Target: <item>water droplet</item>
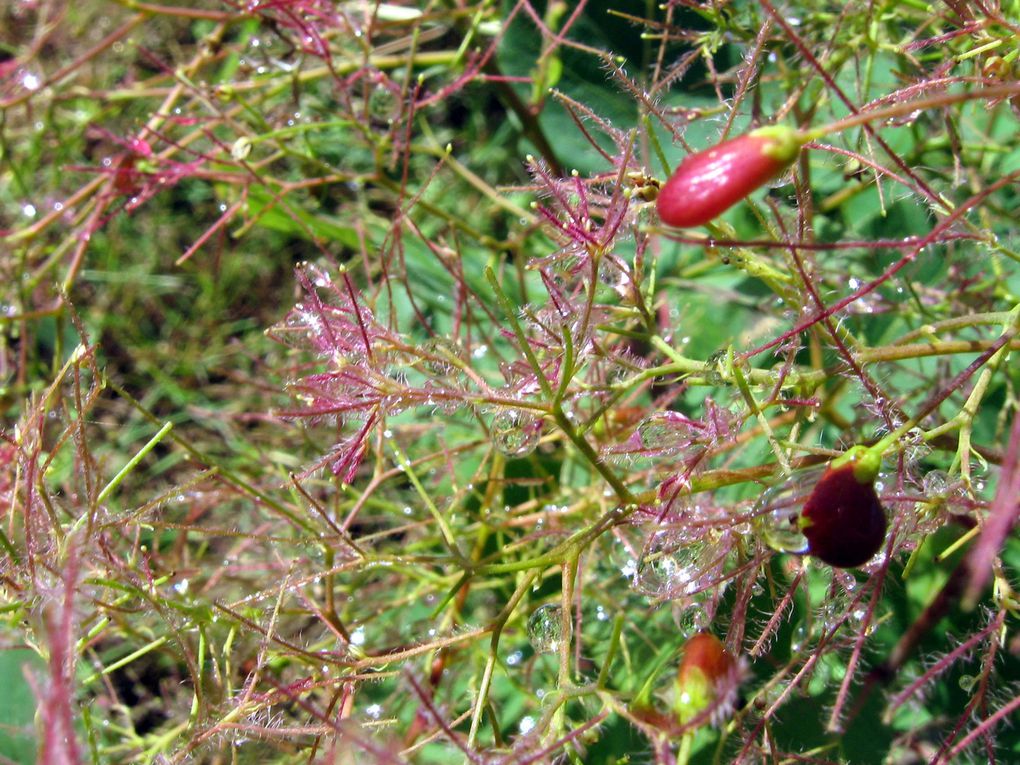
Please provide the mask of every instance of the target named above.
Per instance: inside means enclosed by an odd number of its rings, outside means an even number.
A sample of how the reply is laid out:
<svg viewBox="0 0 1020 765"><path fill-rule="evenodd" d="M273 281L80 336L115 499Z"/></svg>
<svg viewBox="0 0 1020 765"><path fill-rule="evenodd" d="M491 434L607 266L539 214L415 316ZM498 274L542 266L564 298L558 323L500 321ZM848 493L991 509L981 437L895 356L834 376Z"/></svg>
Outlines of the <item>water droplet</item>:
<svg viewBox="0 0 1020 765"><path fill-rule="evenodd" d="M686 539L673 531L660 531L653 534L646 544L634 576L633 585L637 591L652 597L674 597L692 594L701 587L702 567L706 545L702 542Z"/></svg>
<svg viewBox="0 0 1020 765"><path fill-rule="evenodd" d="M507 456L516 457L524 456L534 451L540 438L542 425L541 420L529 413L511 409L501 411L494 419L491 428L491 435L498 450Z"/></svg>
<svg viewBox="0 0 1020 765"><path fill-rule="evenodd" d="M400 104L399 94L387 88L384 83L380 83L373 90L368 98L367 111L370 119L382 122L395 116Z"/></svg>
<svg viewBox="0 0 1020 765"><path fill-rule="evenodd" d="M977 678L972 675L963 675L958 679L959 686L964 692L969 692L973 689L977 682Z"/></svg>
<svg viewBox="0 0 1020 765"><path fill-rule="evenodd" d="M797 523L804 503L807 500L825 469L823 465L795 472L785 481L765 491L758 500L754 509L755 523L767 544L777 551L799 554L807 553L807 540L801 532Z"/></svg>
<svg viewBox="0 0 1020 765"><path fill-rule="evenodd" d="M797 653L806 647L810 635L806 625L802 621L794 630L791 640L791 651Z"/></svg>
<svg viewBox="0 0 1020 765"><path fill-rule="evenodd" d="M638 427L637 432L643 448L666 452L672 451L671 447L676 438L674 429L666 417L666 413L658 413L641 422Z"/></svg>
<svg viewBox="0 0 1020 765"><path fill-rule="evenodd" d="M696 435L696 423L676 412L667 411L655 413L638 424L637 433L643 448L652 451L662 454L676 454L689 445Z"/></svg>
<svg viewBox="0 0 1020 765"><path fill-rule="evenodd" d="M41 79L37 74L27 71L22 72L21 82L23 87L29 91L34 91L38 90L42 83Z"/></svg>
<svg viewBox="0 0 1020 765"><path fill-rule="evenodd" d="M598 272L598 278L604 284L625 294L629 285L628 276L619 264L610 259L604 259L600 265Z"/></svg>
<svg viewBox="0 0 1020 765"><path fill-rule="evenodd" d="M673 620L680 634L691 635L708 628L711 621L710 607L712 606L711 598L705 597L710 593L704 592L699 594L681 606L678 601L674 603L673 614Z"/></svg>
<svg viewBox="0 0 1020 765"><path fill-rule="evenodd" d="M428 340L420 346L420 354L423 359L422 367L425 371L434 376L444 378L457 374L466 362L467 356L461 344L455 340L443 337L436 337Z"/></svg>
<svg viewBox="0 0 1020 765"><path fill-rule="evenodd" d="M560 606L555 604L545 604L534 611L528 621L527 629L530 642L537 653L549 653L558 651L562 640L564 639L563 630L562 610ZM569 640L569 634L565 638Z"/></svg>

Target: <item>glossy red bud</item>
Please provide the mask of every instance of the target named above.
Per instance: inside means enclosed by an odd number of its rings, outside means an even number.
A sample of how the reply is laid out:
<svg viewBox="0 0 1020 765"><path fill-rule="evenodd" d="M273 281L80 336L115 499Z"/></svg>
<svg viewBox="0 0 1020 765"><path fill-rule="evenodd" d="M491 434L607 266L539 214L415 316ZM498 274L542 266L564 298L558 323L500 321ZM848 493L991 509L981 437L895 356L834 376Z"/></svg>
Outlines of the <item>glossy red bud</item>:
<svg viewBox="0 0 1020 765"><path fill-rule="evenodd" d="M874 487L873 477L858 469L854 462L849 461L836 467L829 466L818 481L804 505L798 524L808 543L808 553L830 565L843 568L857 567L869 561L881 548L885 539L887 527L886 517Z"/></svg>
<svg viewBox="0 0 1020 765"><path fill-rule="evenodd" d="M796 159L804 140L803 135L794 129L782 126L771 126L758 129L700 152L688 155L661 189L657 199L657 209L661 220L668 225L679 227L694 227L707 223L787 168Z"/></svg>
<svg viewBox="0 0 1020 765"><path fill-rule="evenodd" d="M707 632L700 632L691 637L684 646L683 654L677 675L674 702L674 711L681 723L686 723L697 717L714 705L717 713L710 715L714 720L723 717L731 710L738 683L738 664L717 637Z"/></svg>
<svg viewBox="0 0 1020 765"><path fill-rule="evenodd" d="M700 673L713 683L723 680L732 672L735 665L734 659L725 648L722 642L714 635L708 632L699 632L691 637L684 646L683 655L678 672L678 679L682 685L695 673Z"/></svg>

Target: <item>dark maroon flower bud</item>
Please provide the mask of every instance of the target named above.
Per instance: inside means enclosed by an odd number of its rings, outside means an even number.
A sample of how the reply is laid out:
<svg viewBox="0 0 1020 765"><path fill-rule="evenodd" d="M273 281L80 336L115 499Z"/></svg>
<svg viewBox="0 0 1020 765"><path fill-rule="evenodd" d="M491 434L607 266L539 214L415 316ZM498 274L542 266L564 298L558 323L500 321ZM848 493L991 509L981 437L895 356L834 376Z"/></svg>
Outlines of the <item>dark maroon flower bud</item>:
<svg viewBox="0 0 1020 765"><path fill-rule="evenodd" d="M863 480L855 474L854 463L848 462L838 467L828 467L815 486L804 505L798 524L808 541L807 552L830 565L843 568L857 567L869 561L880 549L885 539L887 524L885 514L877 495L873 480Z"/></svg>
<svg viewBox="0 0 1020 765"><path fill-rule="evenodd" d="M861 566L875 556L881 548L886 535L887 521L875 488L882 455L862 447L855 447L825 467L812 467L796 472L785 481L765 492L756 506L758 528L769 545L780 551L811 555L832 566L847 568Z"/></svg>

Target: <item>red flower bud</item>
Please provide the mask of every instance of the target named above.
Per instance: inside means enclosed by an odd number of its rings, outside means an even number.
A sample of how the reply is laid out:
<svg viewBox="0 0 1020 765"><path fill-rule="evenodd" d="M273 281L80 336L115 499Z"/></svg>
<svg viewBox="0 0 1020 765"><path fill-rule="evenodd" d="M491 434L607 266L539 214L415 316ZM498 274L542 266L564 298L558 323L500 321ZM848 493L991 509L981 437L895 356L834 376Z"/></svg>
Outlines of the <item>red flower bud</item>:
<svg viewBox="0 0 1020 765"><path fill-rule="evenodd" d="M700 632L691 637L686 643L676 679L674 702L674 710L680 722L686 724L714 707L709 717L715 723L727 716L731 712L739 681L739 665L717 637L707 632Z"/></svg>
<svg viewBox="0 0 1020 765"><path fill-rule="evenodd" d="M758 129L700 152L688 155L661 189L657 201L657 210L663 223L679 227L693 227L707 223L780 173L796 159L804 140L803 135L794 129L782 126L771 126Z"/></svg>
<svg viewBox="0 0 1020 765"><path fill-rule="evenodd" d="M836 467L828 466L805 502L798 524L808 542L807 552L830 565L845 568L857 567L869 561L881 548L885 538L887 527L886 517L877 495L872 476L860 475L861 471L855 471L855 463L850 461Z"/></svg>

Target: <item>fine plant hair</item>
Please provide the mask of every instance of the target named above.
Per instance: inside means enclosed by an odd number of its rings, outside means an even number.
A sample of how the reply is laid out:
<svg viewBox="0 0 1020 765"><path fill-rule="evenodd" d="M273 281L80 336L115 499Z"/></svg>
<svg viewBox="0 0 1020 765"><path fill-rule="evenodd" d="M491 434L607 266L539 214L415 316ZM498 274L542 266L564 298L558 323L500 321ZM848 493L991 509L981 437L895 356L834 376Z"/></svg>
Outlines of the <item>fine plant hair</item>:
<svg viewBox="0 0 1020 765"><path fill-rule="evenodd" d="M937 763L1018 761L1020 460L1020 243L1017 220L1020 173L1020 1L935 3L672 2L217 0L177 3L17 0L0 10L0 698L0 763L121 763ZM663 185L725 141L757 152L757 138L783 134L796 142L789 159L722 213L687 229L664 224L657 205ZM886 527L860 565L848 567L812 546L829 518L803 509L846 466ZM683 649L702 631L727 659L724 677L681 688Z"/></svg>

